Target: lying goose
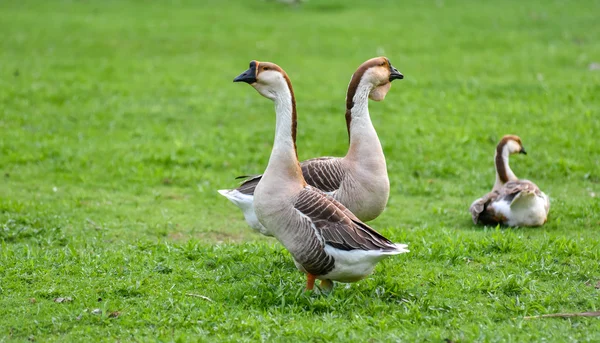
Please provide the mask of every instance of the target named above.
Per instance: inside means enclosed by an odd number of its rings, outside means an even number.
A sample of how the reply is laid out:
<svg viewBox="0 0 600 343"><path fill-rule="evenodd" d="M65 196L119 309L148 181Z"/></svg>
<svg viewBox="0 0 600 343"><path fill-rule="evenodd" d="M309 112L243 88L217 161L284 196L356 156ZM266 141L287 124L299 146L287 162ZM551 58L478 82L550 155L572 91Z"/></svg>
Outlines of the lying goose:
<svg viewBox="0 0 600 343"><path fill-rule="evenodd" d="M249 69L234 79L234 82L245 82L253 86L261 95L274 101L276 113L275 139L268 165L254 192L254 207L258 220L263 224L265 232L280 241L292 255L298 269L307 274L307 289L313 290L315 279L320 279L322 288L329 289L333 287L333 281L354 282L364 278L372 272L377 262L388 256L408 252L406 245L393 243L362 222L339 202L322 191L307 184L297 157L296 144L296 110L294 94L291 83L286 73L278 66L272 63L252 61Z"/></svg>
<svg viewBox="0 0 600 343"><path fill-rule="evenodd" d="M542 226L546 221L550 206L548 197L531 181L518 179L509 166L509 155L516 153L526 154L519 137L514 135L505 135L497 146L495 155L496 175L496 181L492 191L481 198L474 201L470 207L472 218L475 224L518 226Z"/></svg>
<svg viewBox="0 0 600 343"><path fill-rule="evenodd" d="M372 220L379 216L386 206L389 194L389 183L385 158L382 148L368 111L368 99L379 101L384 99L391 86L391 81L404 78L392 65L386 57L377 57L364 62L353 75L347 90L346 103L346 120L350 143L347 155L341 158L331 157L323 157L307 160L301 163L301 170L307 183L326 192L342 203L359 218L364 221ZM219 193L226 197L242 210L248 224L257 231L267 234L257 218L252 204L255 188L263 175L258 175L243 182L238 188L230 190L219 190Z"/></svg>

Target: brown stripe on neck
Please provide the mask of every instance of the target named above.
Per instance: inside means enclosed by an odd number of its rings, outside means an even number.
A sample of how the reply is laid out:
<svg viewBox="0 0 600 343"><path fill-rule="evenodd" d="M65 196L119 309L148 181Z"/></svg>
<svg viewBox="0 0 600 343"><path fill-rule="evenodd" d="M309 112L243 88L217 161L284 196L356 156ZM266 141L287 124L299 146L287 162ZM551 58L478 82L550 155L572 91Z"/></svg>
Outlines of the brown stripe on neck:
<svg viewBox="0 0 600 343"><path fill-rule="evenodd" d="M296 146L297 124L297 119L296 104L295 97L291 81L285 72L281 74L285 77L284 78L288 86L291 95L292 109L292 122L291 131L294 147L296 158L298 158L297 148Z"/></svg>
<svg viewBox="0 0 600 343"><path fill-rule="evenodd" d="M501 182L505 183L509 181L503 157L503 150L509 140L507 137L504 137L499 143L497 146L496 151L495 161L496 169L498 176Z"/></svg>
<svg viewBox="0 0 600 343"><path fill-rule="evenodd" d="M356 93L359 84L365 72L371 67L372 67L372 63L363 63L355 72L352 77L347 90L346 101L346 110L345 115L349 139L350 141L350 129L352 117L352 113L351 111L354 106L354 97ZM367 61L370 62L371 60Z"/></svg>

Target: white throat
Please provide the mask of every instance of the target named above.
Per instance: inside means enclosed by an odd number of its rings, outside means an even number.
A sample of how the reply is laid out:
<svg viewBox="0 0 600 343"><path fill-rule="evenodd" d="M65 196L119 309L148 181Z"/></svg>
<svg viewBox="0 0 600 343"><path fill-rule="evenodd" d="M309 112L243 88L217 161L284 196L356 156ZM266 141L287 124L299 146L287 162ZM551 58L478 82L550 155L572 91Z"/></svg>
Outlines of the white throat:
<svg viewBox="0 0 600 343"><path fill-rule="evenodd" d="M349 132L350 146L347 157L354 159L369 157L378 158L383 157L383 151L376 132L371 120L368 107L369 103L369 95L373 88L372 84L363 78L357 87L353 100L354 104L350 111L351 115L351 120L349 128Z"/></svg>
<svg viewBox="0 0 600 343"><path fill-rule="evenodd" d="M293 110L293 106L291 94L287 87L274 98L276 117L276 124L274 145L274 149L292 151L295 153L292 132Z"/></svg>
<svg viewBox="0 0 600 343"><path fill-rule="evenodd" d="M293 119L294 105L291 92L284 79L283 84L276 92L271 92L271 99L275 102L276 122L274 143L268 165L264 175L267 176L270 174L279 176L288 175L297 178L296 171L299 167L295 146L294 133L292 129Z"/></svg>

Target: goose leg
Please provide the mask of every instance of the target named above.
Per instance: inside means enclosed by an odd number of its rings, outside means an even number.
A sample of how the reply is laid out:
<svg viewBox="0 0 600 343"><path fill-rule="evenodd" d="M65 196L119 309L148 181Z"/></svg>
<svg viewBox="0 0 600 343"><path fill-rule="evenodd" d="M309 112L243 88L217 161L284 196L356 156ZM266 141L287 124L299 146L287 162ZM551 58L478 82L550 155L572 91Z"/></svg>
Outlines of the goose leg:
<svg viewBox="0 0 600 343"><path fill-rule="evenodd" d="M310 290L312 291L314 287L316 276L309 273L307 273L307 283L306 290Z"/></svg>
<svg viewBox="0 0 600 343"><path fill-rule="evenodd" d="M326 293L330 293L333 290L334 284L332 280L327 279L325 280L321 280L320 284L320 288Z"/></svg>

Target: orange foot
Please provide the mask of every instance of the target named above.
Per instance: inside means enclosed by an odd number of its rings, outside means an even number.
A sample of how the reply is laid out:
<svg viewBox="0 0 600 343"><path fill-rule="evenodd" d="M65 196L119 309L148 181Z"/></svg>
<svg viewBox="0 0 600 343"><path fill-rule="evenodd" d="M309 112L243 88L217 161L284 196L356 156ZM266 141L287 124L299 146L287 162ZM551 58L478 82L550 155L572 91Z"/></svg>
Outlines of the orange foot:
<svg viewBox="0 0 600 343"><path fill-rule="evenodd" d="M316 276L309 273L307 273L307 283L306 290L311 290L311 292L314 288L314 287Z"/></svg>
<svg viewBox="0 0 600 343"><path fill-rule="evenodd" d="M334 284L332 280L327 279L325 280L321 280L320 285L321 290L325 292L323 293L329 293L333 290Z"/></svg>

